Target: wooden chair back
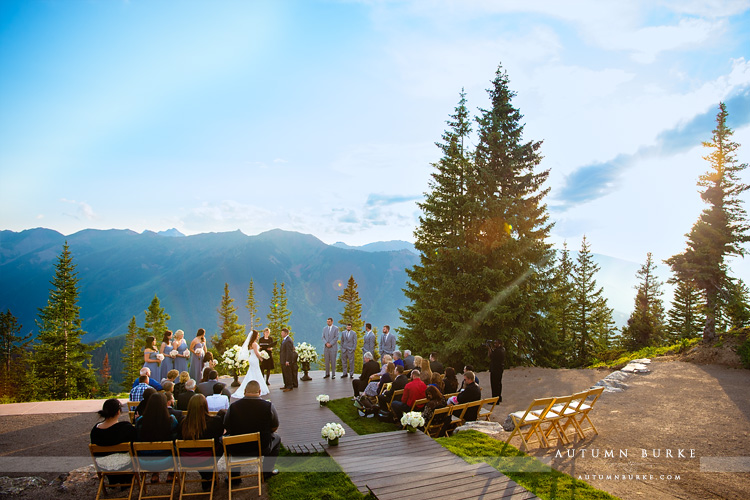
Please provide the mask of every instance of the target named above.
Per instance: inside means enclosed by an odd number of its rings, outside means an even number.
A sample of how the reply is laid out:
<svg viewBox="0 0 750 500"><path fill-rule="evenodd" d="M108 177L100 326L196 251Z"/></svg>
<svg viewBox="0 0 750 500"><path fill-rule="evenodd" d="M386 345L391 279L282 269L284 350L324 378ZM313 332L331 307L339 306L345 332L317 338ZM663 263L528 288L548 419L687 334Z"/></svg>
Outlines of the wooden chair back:
<svg viewBox="0 0 750 500"><path fill-rule="evenodd" d="M557 440L565 444L569 444L567 438L563 430L560 425L560 421L568 416L568 410L571 403L574 399L574 395L568 395L570 396L557 397L553 405L546 414L541 426L547 425L547 429L542 429L545 439L549 443L553 431L555 432Z"/></svg>
<svg viewBox="0 0 750 500"><path fill-rule="evenodd" d="M186 484L193 483L202 483L203 479L191 480L187 480L187 473L191 471L200 472L206 472L210 471L214 473L214 479L217 472L217 458L215 452L215 443L213 439L201 439L199 440L176 440L175 445L177 452L177 464L180 477L180 500L185 496L209 495L209 499L213 499L214 485L215 481L211 481L211 487L209 492L204 491L188 493L186 491Z"/></svg>
<svg viewBox="0 0 750 500"><path fill-rule="evenodd" d="M387 402L387 406L390 413L392 410L392 404L395 399L397 396L399 397L403 395L404 391L403 389L395 391L394 391L392 395L390 400Z"/></svg>
<svg viewBox="0 0 750 500"><path fill-rule="evenodd" d="M418 411L417 408L422 407L427 403L428 399L426 398L420 398L422 399L415 400L411 407L410 411Z"/></svg>
<svg viewBox="0 0 750 500"><path fill-rule="evenodd" d="M536 437L536 441L545 446L547 446L546 438L540 428L541 423L557 398L552 397L550 398L534 399L526 410L517 412L510 414L515 427L506 441L509 444L514 436L518 435L521 439L523 445L527 451L533 438ZM525 432L521 429L525 427L529 428Z"/></svg>
<svg viewBox="0 0 750 500"><path fill-rule="evenodd" d="M490 421L490 418L499 400L499 397L495 397L493 398L487 398L482 400L482 404L477 417L477 420L481 420ZM490 405L489 409L484 408L485 405Z"/></svg>
<svg viewBox="0 0 750 500"><path fill-rule="evenodd" d="M588 393L587 398L579 407L577 420L579 428L584 435L586 430L592 430L594 434L598 434L597 430L590 418L589 414L604 391L604 387L597 387L589 390ZM582 425L584 421L588 423L588 427L584 428Z"/></svg>
<svg viewBox="0 0 750 500"><path fill-rule="evenodd" d="M262 474L262 461L260 433L252 433L229 436L224 436L222 442L223 442L224 454L228 476L229 500L231 500L233 492L243 491L257 488L259 497L261 496ZM257 443L257 456L237 456L233 455L228 447L239 444L248 444L251 448L254 447L252 443ZM257 476L257 486L239 487L235 488L232 484L233 479L240 479ZM258 468L255 474L251 473L243 475L241 473L237 475L233 474L232 468L236 467L254 465Z"/></svg>
<svg viewBox="0 0 750 500"><path fill-rule="evenodd" d="M447 407L436 409L433 413L429 421L425 424L424 433L432 437L440 437L441 432L446 422L446 417L448 420L453 410L453 406L445 406Z"/></svg>
<svg viewBox="0 0 750 500"><path fill-rule="evenodd" d="M140 485L139 496L139 500L154 498L167 498L171 499L173 495L176 481L177 469L174 449L174 445L172 441L159 441L157 442L134 442L132 445L136 465L139 472ZM161 472L170 472L174 473L171 483L171 486L169 495L147 495L148 491L148 487L158 486L158 483L146 483L147 475L151 473L158 473ZM156 455L150 452L161 452Z"/></svg>
<svg viewBox="0 0 750 500"><path fill-rule="evenodd" d="M117 488L128 485L127 483L111 484L105 483L105 476L130 475L130 486L127 497L106 497L110 500L129 500L132 495L134 486L136 479L136 469L131 448L130 443L124 443L111 446L101 446L93 444L89 444L89 449L97 475L99 479L99 483L97 491L96 500L100 499L102 493L107 494L107 488ZM113 470L103 467L98 458L102 459L104 454L108 455L115 454L126 454L129 460L129 465Z"/></svg>

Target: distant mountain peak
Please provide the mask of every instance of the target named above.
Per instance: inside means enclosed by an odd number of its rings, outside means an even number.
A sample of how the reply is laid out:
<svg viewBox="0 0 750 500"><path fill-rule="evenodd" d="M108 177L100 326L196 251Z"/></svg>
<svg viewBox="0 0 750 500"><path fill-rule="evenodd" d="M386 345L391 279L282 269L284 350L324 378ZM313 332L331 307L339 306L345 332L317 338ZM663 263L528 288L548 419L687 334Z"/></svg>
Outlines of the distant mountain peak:
<svg viewBox="0 0 750 500"><path fill-rule="evenodd" d="M354 246L348 245L342 242L336 242L330 246L350 250L356 250L368 252L376 252L399 251L406 250L414 254L418 254L413 244L409 242L401 240L392 240L388 241L383 241L375 242L360 246Z"/></svg>
<svg viewBox="0 0 750 500"><path fill-rule="evenodd" d="M157 234L161 236L170 237L185 237L185 235L175 228L171 228L171 229L160 231Z"/></svg>

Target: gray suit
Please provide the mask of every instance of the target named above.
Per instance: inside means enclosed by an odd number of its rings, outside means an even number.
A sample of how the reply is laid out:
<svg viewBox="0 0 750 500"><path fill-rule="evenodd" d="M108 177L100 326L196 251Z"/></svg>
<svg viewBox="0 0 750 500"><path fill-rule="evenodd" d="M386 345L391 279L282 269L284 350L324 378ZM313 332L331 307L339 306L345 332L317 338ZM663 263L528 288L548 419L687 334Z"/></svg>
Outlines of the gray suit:
<svg viewBox="0 0 750 500"><path fill-rule="evenodd" d="M392 356L394 351L396 350L396 340L394 335L389 332L388 334L384 334L381 336L380 349L381 362L384 355L387 354Z"/></svg>
<svg viewBox="0 0 750 500"><path fill-rule="evenodd" d="M363 341L362 356L367 352L369 352L374 355L375 353L376 334L371 330L365 333Z"/></svg>
<svg viewBox="0 0 750 500"><path fill-rule="evenodd" d="M329 376L331 371L333 372L333 376L335 377L336 368L337 344L339 331L337 326L331 325L332 326L327 326L323 329L322 338L325 343L330 343L333 347L324 347L324 359L326 376Z"/></svg>
<svg viewBox="0 0 750 500"><path fill-rule="evenodd" d="M355 331L351 330L343 330L341 333L341 356L342 370L343 374L349 373L349 375L353 375L354 371L355 357L355 353L357 341L357 335ZM347 361L348 363L348 371L347 368Z"/></svg>

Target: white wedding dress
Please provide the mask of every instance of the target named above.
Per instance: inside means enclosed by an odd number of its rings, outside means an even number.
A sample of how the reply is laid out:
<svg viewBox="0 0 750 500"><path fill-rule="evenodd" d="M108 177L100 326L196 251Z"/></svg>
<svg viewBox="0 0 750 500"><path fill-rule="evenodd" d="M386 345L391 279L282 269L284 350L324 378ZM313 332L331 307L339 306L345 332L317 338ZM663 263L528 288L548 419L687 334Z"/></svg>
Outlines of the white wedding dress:
<svg viewBox="0 0 750 500"><path fill-rule="evenodd" d="M241 350L239 354L240 359L248 360L249 364L248 371L238 389L231 395L231 400L235 401L244 397L245 388L250 380L255 380L259 383L261 391L261 397L266 395L270 392L265 382L264 377L261 371L259 360L254 349L248 348L251 332L246 339L241 347Z"/></svg>

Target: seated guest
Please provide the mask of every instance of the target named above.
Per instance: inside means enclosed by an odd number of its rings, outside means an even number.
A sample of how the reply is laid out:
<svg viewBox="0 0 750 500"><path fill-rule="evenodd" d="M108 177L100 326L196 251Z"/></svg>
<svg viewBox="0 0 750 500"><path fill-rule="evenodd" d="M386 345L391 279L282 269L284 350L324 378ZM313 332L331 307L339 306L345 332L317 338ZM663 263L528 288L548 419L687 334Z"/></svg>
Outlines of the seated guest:
<svg viewBox="0 0 750 500"><path fill-rule="evenodd" d="M218 383L213 386L213 394L206 398L207 403L208 407L208 411L215 412L228 409L229 405L229 398L221 392L225 389L225 384L221 383Z"/></svg>
<svg viewBox="0 0 750 500"><path fill-rule="evenodd" d="M456 399L457 404L467 403L482 400L481 389L475 382L475 374L471 371L466 371L464 374L464 390L460 392ZM474 407L469 409L468 409L464 415L464 419L467 421L475 421L480 407Z"/></svg>
<svg viewBox="0 0 750 500"><path fill-rule="evenodd" d="M162 384L164 393L169 393L173 394L174 384L174 383L168 380L164 380L166 381Z"/></svg>
<svg viewBox="0 0 750 500"><path fill-rule="evenodd" d="M202 373L202 377L199 384L200 386L200 383L204 383L210 380L210 375L213 370L214 369L207 366L205 368L204 366ZM218 373L217 371L217 375L218 377Z"/></svg>
<svg viewBox="0 0 750 500"><path fill-rule="evenodd" d="M372 353L366 352L363 357L364 363L360 377L352 380L352 384L354 392L354 396L358 397L361 391L364 391L368 384L371 376L377 374L380 369L380 365L375 361L374 362Z"/></svg>
<svg viewBox="0 0 750 500"><path fill-rule="evenodd" d="M394 351L393 356L393 361L396 366L404 366L404 361L402 360L402 356L400 351Z"/></svg>
<svg viewBox="0 0 750 500"><path fill-rule="evenodd" d="M197 391L204 395L207 398L214 394L213 387L219 383L218 378L218 371L211 369L208 373L208 380L199 384L198 383ZM222 393L229 398L231 396L231 392L224 386Z"/></svg>
<svg viewBox="0 0 750 500"><path fill-rule="evenodd" d="M474 372L474 369L472 365L466 365L464 368L464 374L469 371ZM480 383L478 377L474 373L474 381L478 386ZM462 381L459 390L462 391L465 389L465 384L463 380Z"/></svg>
<svg viewBox="0 0 750 500"><path fill-rule="evenodd" d="M160 383L151 377L151 371L149 367L142 367L139 373L139 378L133 382L133 388L140 383L140 377L145 375L148 379L146 383L155 389L155 390L160 391L163 389Z"/></svg>
<svg viewBox="0 0 750 500"><path fill-rule="evenodd" d="M415 357L411 355L411 351L407 349L407 350L404 351L404 359L403 357L404 366L405 370L410 370L414 368Z"/></svg>
<svg viewBox="0 0 750 500"><path fill-rule="evenodd" d="M439 373L435 372L434 372L430 381L430 386L436 387L442 394L444 386L442 377Z"/></svg>
<svg viewBox="0 0 750 500"><path fill-rule="evenodd" d="M185 384L190 378L188 371L184 371L179 373L179 381L175 385L173 390L176 400L178 399L180 395L185 389Z"/></svg>
<svg viewBox="0 0 750 500"><path fill-rule="evenodd" d="M280 438L275 432L278 428L279 422L276 410L271 402L260 398L260 386L258 381L251 380L245 388L245 397L231 404L224 417L224 427L229 435L235 435L259 432L261 441L261 453L263 457L264 480L278 473L274 466L280 447ZM227 448L230 453L237 456L257 456L257 445L238 444Z"/></svg>
<svg viewBox="0 0 750 500"><path fill-rule="evenodd" d="M379 407L382 409L387 409L387 404L391 399L393 392L404 389L408 381L407 377L404 374L404 367L399 365L395 367L395 378L391 385L391 389L383 393L378 395ZM401 395L394 397L394 401L401 401Z"/></svg>
<svg viewBox="0 0 750 500"><path fill-rule="evenodd" d="M117 399L109 399L104 402L102 409L98 411L99 416L104 420L98 423L91 429L90 436L90 443L101 446L111 446L122 443L129 443L133 441L136 435L134 426L128 421L118 421L122 411L120 403ZM130 483L133 474L123 474L121 475L107 475L110 484L125 484ZM122 490L127 489L123 485Z"/></svg>
<svg viewBox="0 0 750 500"><path fill-rule="evenodd" d="M425 396L428 400L424 407L422 414L425 421L425 425L430 422L431 419L435 410L446 407L447 403L445 398L441 392L434 386L431 385L426 388ZM447 422L449 418L448 413L441 415L436 420L431 423L438 424Z"/></svg>
<svg viewBox="0 0 750 500"><path fill-rule="evenodd" d="M176 383L178 377L180 372L174 369L168 371L166 378L161 381L162 387L166 381L168 381L174 384Z"/></svg>
<svg viewBox="0 0 750 500"><path fill-rule="evenodd" d="M209 351L207 351L204 356L203 361L203 369L209 368L213 370L218 363L217 362L214 358L212 353Z"/></svg>
<svg viewBox="0 0 750 500"><path fill-rule="evenodd" d="M222 455L221 437L224 433L223 418L209 415L209 407L206 399L201 393L190 400L187 415L178 427L177 434L178 439L189 440L214 439L214 454L218 457ZM202 478L201 484L203 491L210 491L213 478L213 472L207 471L198 471ZM192 457L198 457L202 456L211 457L210 451L203 449L187 449L186 452Z"/></svg>
<svg viewBox="0 0 750 500"><path fill-rule="evenodd" d="M156 390L147 383L149 379L147 375L141 375L139 379L139 383L132 388L129 395L129 401L142 401L144 391L150 388L156 392Z"/></svg>
<svg viewBox="0 0 750 500"><path fill-rule="evenodd" d="M148 387L143 393L141 402L136 408L134 412L136 418L142 415L147 405L148 400L152 395L157 393L157 391L151 387Z"/></svg>
<svg viewBox="0 0 750 500"><path fill-rule="evenodd" d="M452 367L447 367L445 370L445 376L443 379L443 385L444 383L443 392L445 394L450 394L458 392L458 381L456 377L455 369Z"/></svg>
<svg viewBox="0 0 750 500"><path fill-rule="evenodd" d="M170 441L175 438L176 430L178 423L175 417L168 412L166 398L163 394L157 393L150 396L143 415L137 418L135 422L136 434L136 441L144 442L161 441ZM151 451L147 452L141 452L142 455L151 455L157 457L161 456L167 452L157 451ZM159 482L159 473L152 473L151 483ZM171 472L167 478L170 482L172 473Z"/></svg>
<svg viewBox="0 0 750 500"><path fill-rule="evenodd" d="M411 371L411 380L405 387L400 401L394 401L391 406L397 419L400 419L404 412L410 411L412 406L416 401L425 397L426 386L421 379L419 370L415 369ZM421 410L421 408L414 408L417 409Z"/></svg>
<svg viewBox="0 0 750 500"><path fill-rule="evenodd" d="M432 371L431 369L429 360L425 359L421 359L421 367L417 367L423 375L427 374L426 380L427 380L426 384L427 384L431 383L429 382L432 378Z"/></svg>
<svg viewBox="0 0 750 500"><path fill-rule="evenodd" d="M190 400L195 394L195 389L196 383L194 379L189 379L185 384L185 390L181 393L177 399L176 408L184 411L188 409L188 405Z"/></svg>
<svg viewBox="0 0 750 500"><path fill-rule="evenodd" d="M391 355L387 354L385 354L380 361L381 365L380 371L378 373L379 376L383 376L386 373L387 369L387 364L393 361L393 359Z"/></svg>
<svg viewBox="0 0 750 500"><path fill-rule="evenodd" d="M167 405L170 415L174 416L178 422L181 422L183 418L182 411L174 407L176 403L174 397L174 395L170 392L165 392L164 394L167 399Z"/></svg>
<svg viewBox="0 0 750 500"><path fill-rule="evenodd" d="M383 385L387 383L391 383L395 378L395 366L393 362L389 362L385 367L385 373L381 375L379 380L369 382L365 389L364 394L367 396L373 397L378 395L382 389Z"/></svg>
<svg viewBox="0 0 750 500"><path fill-rule="evenodd" d="M444 367L442 363L438 359L438 354L434 351L430 356L430 367L432 372L436 372L442 374L444 373Z"/></svg>

